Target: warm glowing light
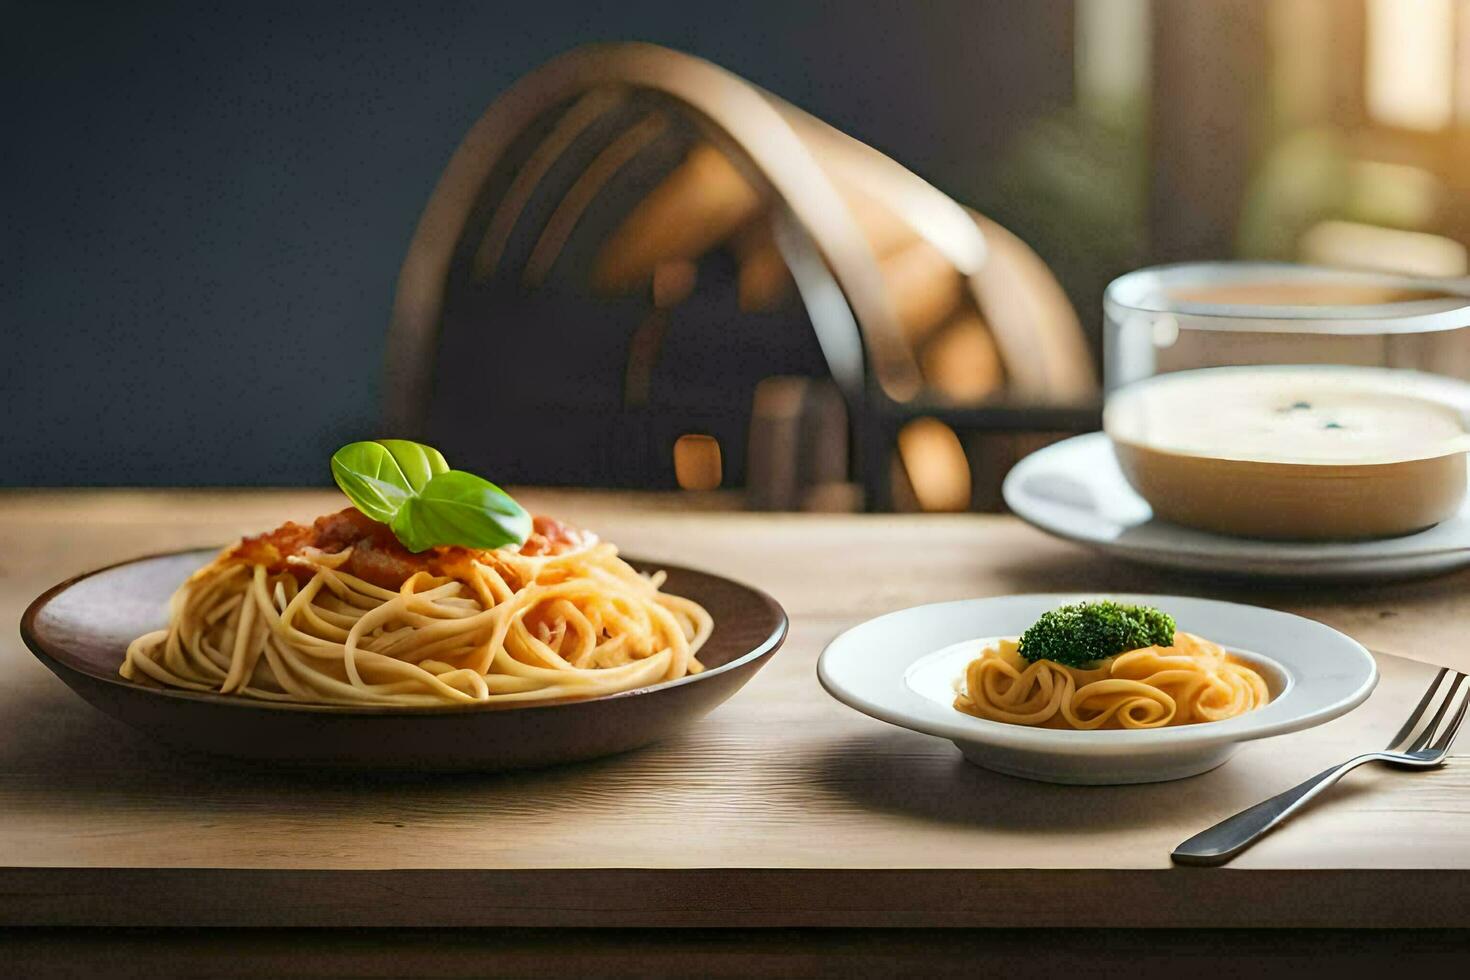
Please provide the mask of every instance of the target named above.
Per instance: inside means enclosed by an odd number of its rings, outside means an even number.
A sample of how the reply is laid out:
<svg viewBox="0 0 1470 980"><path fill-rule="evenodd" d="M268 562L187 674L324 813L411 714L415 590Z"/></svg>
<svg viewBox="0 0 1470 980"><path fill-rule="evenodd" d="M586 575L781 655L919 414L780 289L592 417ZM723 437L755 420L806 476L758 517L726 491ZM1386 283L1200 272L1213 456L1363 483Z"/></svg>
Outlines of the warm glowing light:
<svg viewBox="0 0 1470 980"><path fill-rule="evenodd" d="M920 361L926 381L939 394L956 402L976 402L995 392L1004 382L1004 372L999 352L992 336L982 318L975 314L964 314L946 326L925 346Z"/></svg>
<svg viewBox="0 0 1470 980"><path fill-rule="evenodd" d="M1368 111L1377 121L1390 125L1430 131L1446 128L1453 116L1454 19L1453 0L1369 0L1368 11L1366 92Z"/></svg>
<svg viewBox="0 0 1470 980"><path fill-rule="evenodd" d="M1127 108L1141 99L1147 88L1150 68L1149 0L1079 0L1075 9L1074 77L1078 104L1090 113L1106 115Z"/></svg>
<svg viewBox="0 0 1470 980"><path fill-rule="evenodd" d="M700 491L713 490L720 486L722 479L722 456L718 441L710 435L688 434L678 438L674 446L674 459L676 480L682 489Z"/></svg>
<svg viewBox="0 0 1470 980"><path fill-rule="evenodd" d="M1467 273L1467 251L1464 245L1443 236L1341 221L1325 221L1317 224L1307 231L1298 242L1301 260L1312 264L1430 276L1461 276Z"/></svg>
<svg viewBox="0 0 1470 980"><path fill-rule="evenodd" d="M1457 119L1461 125L1470 124L1470 0L1459 0L1458 19L1459 34L1457 44L1458 59L1457 86L1456 100L1457 104Z"/></svg>
<svg viewBox="0 0 1470 980"><path fill-rule="evenodd" d="M950 427L933 418L919 418L907 424L898 435L899 456L920 506L924 511L960 511L968 509L971 497L971 477L967 459L959 439Z"/></svg>
<svg viewBox="0 0 1470 980"><path fill-rule="evenodd" d="M1349 164L1348 198L1345 204L1346 211L1365 223L1408 228L1424 227L1432 224L1444 202L1446 190L1440 178L1423 167L1369 160L1359 160Z"/></svg>

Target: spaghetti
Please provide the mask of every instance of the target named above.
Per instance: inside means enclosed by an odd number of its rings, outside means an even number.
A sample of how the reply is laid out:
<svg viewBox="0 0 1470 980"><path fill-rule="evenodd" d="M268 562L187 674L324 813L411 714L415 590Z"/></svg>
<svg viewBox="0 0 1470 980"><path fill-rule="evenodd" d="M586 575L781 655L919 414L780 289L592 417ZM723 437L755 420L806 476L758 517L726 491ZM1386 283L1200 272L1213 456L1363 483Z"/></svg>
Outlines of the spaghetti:
<svg viewBox="0 0 1470 980"><path fill-rule="evenodd" d="M1086 730L1106 728L1145 729L1223 720L1257 709L1271 700L1264 678L1251 667L1229 656L1220 646L1193 634L1176 632L1171 646L1151 646L1122 653L1086 668L1071 667L1049 660L1028 661L1019 654L1016 640L1005 639L988 648L968 664L954 708L977 717L1019 725Z"/></svg>
<svg viewBox="0 0 1470 980"><path fill-rule="evenodd" d="M713 621L700 604L661 592L663 573L646 578L618 557L615 546L548 518L535 517L533 534L521 546L484 550L447 546L411 553L381 524L350 508L304 527L293 523L228 548L187 580L172 598L169 626L133 640L121 668L122 676L139 682L281 702L406 707L483 704L512 705L603 696L685 676L704 669L695 656L712 631Z"/></svg>

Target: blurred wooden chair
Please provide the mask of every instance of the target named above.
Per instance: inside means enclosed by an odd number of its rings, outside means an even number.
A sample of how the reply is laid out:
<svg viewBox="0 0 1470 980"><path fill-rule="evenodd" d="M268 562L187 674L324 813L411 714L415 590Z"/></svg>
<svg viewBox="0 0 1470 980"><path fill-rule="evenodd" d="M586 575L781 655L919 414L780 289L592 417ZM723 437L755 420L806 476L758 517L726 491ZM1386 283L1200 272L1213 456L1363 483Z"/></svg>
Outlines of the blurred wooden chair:
<svg viewBox="0 0 1470 980"><path fill-rule="evenodd" d="M1042 261L1011 233L957 204L889 158L708 62L644 43L575 49L526 76L488 108L451 159L423 214L400 275L389 340L385 403L388 430L427 438L500 481L624 486L745 485L748 505L765 509L990 505L1000 474L990 472L1019 435L1095 428L1096 380L1076 315ZM971 460L970 493L930 493L926 469L946 465L933 436Z"/></svg>

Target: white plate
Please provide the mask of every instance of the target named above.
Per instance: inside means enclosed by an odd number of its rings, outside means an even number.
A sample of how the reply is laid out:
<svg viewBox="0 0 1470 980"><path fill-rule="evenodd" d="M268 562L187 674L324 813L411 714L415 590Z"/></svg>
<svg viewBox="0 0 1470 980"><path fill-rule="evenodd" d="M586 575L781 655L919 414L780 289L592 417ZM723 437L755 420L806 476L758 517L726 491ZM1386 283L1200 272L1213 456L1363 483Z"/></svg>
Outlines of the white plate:
<svg viewBox="0 0 1470 980"><path fill-rule="evenodd" d="M898 726L952 740L971 763L1012 775L1049 782L1099 784L1153 782L1187 777L1222 765L1242 742L1315 726L1346 713L1368 698L1378 679L1376 664L1369 652L1354 640L1318 622L1282 612L1215 600L1170 596L1037 594L966 600L920 606L877 617L838 635L825 649L818 662L819 681L831 696L863 713ZM1071 731L1028 727L980 719L954 709L954 684L979 647L973 641L1020 634L1047 610L1068 603L1101 598L1155 606L1172 615L1181 628L1216 642L1262 670L1274 699L1261 709L1223 721L1148 730Z"/></svg>
<svg viewBox="0 0 1470 980"><path fill-rule="evenodd" d="M1422 532L1395 538L1346 542L1287 542L1228 537L1155 520L1148 504L1130 486L1120 470L1108 436L1101 431L1071 438L1034 452L1015 465L1003 483L1003 497L1014 514L1047 532L1124 558L1151 565L1215 573L1303 580L1385 580L1434 574L1470 565L1470 496L1454 517Z"/></svg>

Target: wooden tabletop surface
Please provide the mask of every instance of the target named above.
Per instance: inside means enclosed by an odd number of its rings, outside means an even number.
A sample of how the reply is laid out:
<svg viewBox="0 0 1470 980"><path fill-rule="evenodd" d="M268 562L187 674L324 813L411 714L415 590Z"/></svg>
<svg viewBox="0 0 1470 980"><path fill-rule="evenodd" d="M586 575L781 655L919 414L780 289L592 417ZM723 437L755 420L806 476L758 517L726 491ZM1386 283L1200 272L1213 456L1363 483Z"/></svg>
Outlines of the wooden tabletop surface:
<svg viewBox="0 0 1470 980"><path fill-rule="evenodd" d="M1374 649L1432 658L1466 655L1470 573L1376 588L1276 591L1135 569L1049 538L1008 517L762 515L692 511L689 499L533 489L519 494L529 506L595 529L630 553L708 569L764 587L789 610L791 639L747 688L683 736L623 757L533 773L422 778L278 774L176 755L93 711L29 656L12 625L0 637L0 925L696 925L1463 926L1470 903L1470 764L1418 775L1371 766L1225 869L1173 869L1169 849L1204 826L1356 752L1379 747L1404 718L1433 673L1427 664L1382 654L1380 688L1360 710L1313 730L1250 744L1220 770L1180 782L1132 787L1059 787L1012 779L966 765L950 743L884 725L833 702L818 686L813 665L824 644L844 628L883 612L930 601L1031 591L1124 590L1220 596L1302 612L1347 631ZM0 492L0 617L14 625L31 597L67 575L144 553L215 543L339 506L333 491L128 491Z"/></svg>

